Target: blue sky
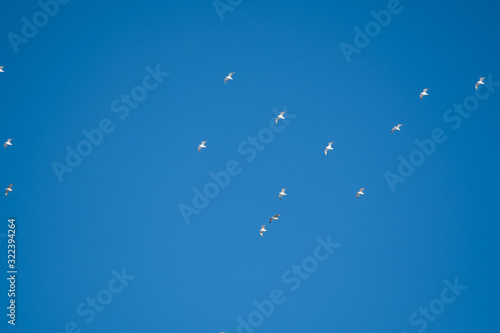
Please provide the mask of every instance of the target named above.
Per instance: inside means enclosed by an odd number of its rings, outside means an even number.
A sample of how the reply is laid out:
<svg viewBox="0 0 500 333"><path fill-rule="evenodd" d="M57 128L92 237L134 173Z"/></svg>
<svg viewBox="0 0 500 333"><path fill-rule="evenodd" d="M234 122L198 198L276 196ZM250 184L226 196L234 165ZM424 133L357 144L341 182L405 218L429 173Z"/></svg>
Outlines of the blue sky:
<svg viewBox="0 0 500 333"><path fill-rule="evenodd" d="M7 218L17 217L17 256L16 329L2 313L2 332L278 332L492 332L498 330L497 239L499 235L497 125L500 120L500 88L498 3L491 1L474 2L386 1L315 2L291 1L220 1L227 10L220 15L211 1L179 2L147 1L72 1L47 8L55 13L26 38L23 20L44 19L39 2L3 4L1 15L0 65L6 66L0 76L2 113L1 140L13 139L13 146L2 151L1 185L14 184L12 193L1 201L0 247L6 252ZM229 162L234 169L228 184L187 222L179 207L193 206L194 189L200 190L213 181L210 174L225 171ZM370 43L346 59L340 46L343 42L355 46L355 26L363 30L374 18L369 12L398 8L388 24L370 35ZM79 149L92 149L74 168L66 164L67 149ZM427 156L414 141L427 142L437 130L441 139ZM86 146L84 132L102 126L108 133L94 135L99 145ZM259 314L254 302L267 305L270 299L281 300L271 315ZM397 173L401 160L422 159L407 175ZM465 101L472 103L459 119L452 109ZM251 148L250 139L271 134L272 138ZM288 111L275 129L269 123L283 109ZM6 280L1 285L4 312L8 302ZM477 96L474 84L482 76L487 77ZM57 176L55 162L72 169ZM401 178L391 186L386 179L388 172ZM309 274L293 272L295 265L311 270ZM288 194L281 202L277 193L285 186ZM205 139L208 147L198 154L197 145ZM332 140L334 149L324 156L323 149ZM127 95L139 96L140 102L126 102ZM398 122L404 124L400 132L389 133ZM234 81L222 82L229 72L235 72ZM25 38L21 44L11 41L13 34ZM418 96L424 87L430 94L421 101ZM356 191L365 186L365 195L356 200ZM277 222L267 223L273 214L282 214ZM258 230L265 223L268 231L261 237ZM107 304L90 305L94 297ZM321 247L329 239L336 247Z"/></svg>

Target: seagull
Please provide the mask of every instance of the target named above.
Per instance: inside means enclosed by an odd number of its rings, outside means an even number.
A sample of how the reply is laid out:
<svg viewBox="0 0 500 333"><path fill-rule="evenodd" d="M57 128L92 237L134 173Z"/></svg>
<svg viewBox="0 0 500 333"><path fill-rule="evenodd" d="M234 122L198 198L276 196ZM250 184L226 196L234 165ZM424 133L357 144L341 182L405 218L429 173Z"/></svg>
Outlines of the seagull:
<svg viewBox="0 0 500 333"><path fill-rule="evenodd" d="M4 147L6 150L7 146L8 145L13 145L11 143L12 139L8 139L7 142L4 143Z"/></svg>
<svg viewBox="0 0 500 333"><path fill-rule="evenodd" d="M430 88L425 88L421 94L420 92L420 98L422 101L423 97L423 96L428 95L427 90Z"/></svg>
<svg viewBox="0 0 500 333"><path fill-rule="evenodd" d="M233 74L235 74L234 71L233 73L229 73L227 77L226 77L224 81L225 81L225 85L226 84L228 80L233 80L232 77Z"/></svg>
<svg viewBox="0 0 500 333"><path fill-rule="evenodd" d="M285 115L283 114L287 112L286 111L282 111L277 117L275 121L275 124L277 124L279 119L285 119L283 115Z"/></svg>
<svg viewBox="0 0 500 333"><path fill-rule="evenodd" d="M285 192L286 188L283 188L279 194L279 197L280 201L283 195L287 195Z"/></svg>
<svg viewBox="0 0 500 333"><path fill-rule="evenodd" d="M3 69L4 66L0 66L0 72L4 72Z"/></svg>
<svg viewBox="0 0 500 333"><path fill-rule="evenodd" d="M325 150L324 152L326 157L328 150L332 150L334 149L330 146L335 142L329 142L328 146L324 148L326 149Z"/></svg>
<svg viewBox="0 0 500 333"><path fill-rule="evenodd" d="M9 192L13 191L12 188L13 184L11 184L6 188L5 195L6 196L7 196Z"/></svg>
<svg viewBox="0 0 500 333"><path fill-rule="evenodd" d="M391 133L392 133L396 130L400 131L400 127L404 125L402 124L398 124L391 129Z"/></svg>
<svg viewBox="0 0 500 333"><path fill-rule="evenodd" d="M206 148L205 143L208 141L202 141L200 145L198 147L198 152L200 152L202 148Z"/></svg>
<svg viewBox="0 0 500 333"><path fill-rule="evenodd" d="M265 225L262 225L260 231L260 235L263 236L263 232L268 231L265 229Z"/></svg>
<svg viewBox="0 0 500 333"><path fill-rule="evenodd" d="M487 77L481 77L480 79L475 85L476 90L477 90L479 85L484 84L483 80Z"/></svg>
<svg viewBox="0 0 500 333"><path fill-rule="evenodd" d="M276 215L270 218L270 223L272 223L272 220L278 220L278 218L280 215L281 214L276 214Z"/></svg>
<svg viewBox="0 0 500 333"><path fill-rule="evenodd" d="M366 188L361 188L357 193L357 195L356 195L359 200L359 196L361 195L364 195L363 190Z"/></svg>

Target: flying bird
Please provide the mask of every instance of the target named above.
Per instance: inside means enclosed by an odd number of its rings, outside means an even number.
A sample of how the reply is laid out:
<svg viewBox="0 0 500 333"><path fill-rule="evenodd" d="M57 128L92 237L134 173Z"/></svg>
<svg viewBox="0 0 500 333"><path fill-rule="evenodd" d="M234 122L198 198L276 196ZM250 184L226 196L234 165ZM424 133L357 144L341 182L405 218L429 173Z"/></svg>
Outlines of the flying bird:
<svg viewBox="0 0 500 333"><path fill-rule="evenodd" d="M363 190L366 188L361 188L357 193L356 195L359 200L359 197L360 195L364 195Z"/></svg>
<svg viewBox="0 0 500 333"><path fill-rule="evenodd" d="M286 197L287 194L285 192L286 188L283 188L279 194L279 198L281 201L282 196L285 195Z"/></svg>
<svg viewBox="0 0 500 333"><path fill-rule="evenodd" d="M5 72L3 70L4 66L0 66L0 72Z"/></svg>
<svg viewBox="0 0 500 333"><path fill-rule="evenodd" d="M265 225L262 225L260 231L260 235L263 236L263 232L268 231L265 229Z"/></svg>
<svg viewBox="0 0 500 333"><path fill-rule="evenodd" d="M330 146L335 142L329 142L328 146L324 148L326 149L325 150L324 152L326 157L328 150L332 150L334 149Z"/></svg>
<svg viewBox="0 0 500 333"><path fill-rule="evenodd" d="M278 218L280 215L281 214L276 214L276 215L270 218L270 222L271 224L273 220L278 220Z"/></svg>
<svg viewBox="0 0 500 333"><path fill-rule="evenodd" d="M420 98L422 101L423 97L424 96L428 95L427 90L430 88L425 88L421 94L420 92Z"/></svg>
<svg viewBox="0 0 500 333"><path fill-rule="evenodd" d="M391 129L391 133L392 133L396 130L400 131L400 127L404 125L402 124L398 124Z"/></svg>
<svg viewBox="0 0 500 333"><path fill-rule="evenodd" d="M283 115L287 112L286 111L282 111L277 117L275 121L275 124L277 124L279 119L285 119Z"/></svg>
<svg viewBox="0 0 500 333"><path fill-rule="evenodd" d="M233 74L235 74L234 71L233 73L229 73L228 76L227 75L224 81L225 81L225 85L226 84L228 80L233 80L232 77Z"/></svg>
<svg viewBox="0 0 500 333"><path fill-rule="evenodd" d="M202 141L200 145L198 147L198 152L200 152L202 148L206 148L205 143L208 141Z"/></svg>
<svg viewBox="0 0 500 333"><path fill-rule="evenodd" d="M6 188L5 195L6 196L7 196L9 192L13 191L12 188L13 184L11 184Z"/></svg>
<svg viewBox="0 0 500 333"><path fill-rule="evenodd" d="M6 150L7 146L8 145L12 145L11 140L12 142L12 139L8 139L7 142L4 143L4 147Z"/></svg>
<svg viewBox="0 0 500 333"><path fill-rule="evenodd" d="M477 83L475 85L475 89L477 90L479 85L484 84L483 80L487 77L481 77Z"/></svg>

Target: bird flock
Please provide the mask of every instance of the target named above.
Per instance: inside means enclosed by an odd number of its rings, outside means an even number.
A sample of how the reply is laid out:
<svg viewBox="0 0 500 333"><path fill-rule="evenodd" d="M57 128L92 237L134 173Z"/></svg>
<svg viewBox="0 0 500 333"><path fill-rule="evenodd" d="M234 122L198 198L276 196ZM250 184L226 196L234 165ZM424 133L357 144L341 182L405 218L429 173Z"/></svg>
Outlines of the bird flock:
<svg viewBox="0 0 500 333"><path fill-rule="evenodd" d="M334 141L328 143L324 150L325 157L327 155L329 150L333 150L332 145ZM275 118L275 124L277 124L280 119L285 119L284 115L287 111L283 111ZM401 131L402 124L398 124L393 126L391 130L391 135L395 131ZM430 89L426 88L419 94L420 100L423 100L423 97L430 95L426 92ZM484 84L483 80L487 77L481 77L475 85L475 89L477 90L479 86ZM233 80L232 76L236 73L232 72L225 77L224 82L226 85L229 80ZM360 188L356 194L356 198L359 199L360 195L364 195L365 188ZM285 192L286 188L282 188L279 194L279 199L281 200L283 196L287 195ZM271 223L279 218L280 214L276 214L270 218L269 223ZM205 143L208 141L202 141L198 148L198 152L200 152L202 148L206 148ZM259 232L262 237L263 233L267 231L265 228L266 225L262 225Z"/></svg>
<svg viewBox="0 0 500 333"><path fill-rule="evenodd" d="M325 148L324 151L325 156L327 156L329 150L333 150L332 145L335 142L331 140ZM481 77L475 84L476 91L480 85L484 85L484 80L487 77ZM285 119L284 115L287 111L283 111L275 118L275 123L277 124L279 120ZM426 88L419 94L420 100L423 100L423 97L430 95L426 92L430 89ZM233 80L232 76L236 73L231 72L225 77L224 82L226 85L229 80ZM202 141L200 145L198 145L198 153L204 148L208 148L206 146L207 141ZM398 124L391 128L391 134L395 131L401 131L400 127L404 124ZM12 188L13 184L9 184L5 191L5 196L7 197L9 193L13 191ZM359 199L360 195L364 195L365 188L360 188L356 194L356 198ZM12 146L12 138L9 138L4 144L4 148L7 149L7 146ZM286 188L282 188L279 194L279 199L281 200L283 196L287 195L285 192ZM276 214L270 218L269 223L272 223L273 220L278 220L280 214ZM262 225L260 231L260 235L263 236L263 233L266 232L265 225ZM4 72L4 66L0 66L0 72Z"/></svg>
<svg viewBox="0 0 500 333"><path fill-rule="evenodd" d="M328 151L333 150L332 145L334 141L328 143L324 150L325 157L327 155ZM475 84L476 91L480 85L484 85L483 81L487 77L481 77ZM423 97L430 95L426 92L430 89L426 88L419 94L420 100L423 100ZM276 125L280 119L285 119L284 115L287 111L282 111L275 120ZM226 85L229 80L233 80L232 76L236 73L232 72L225 77L224 82ZM391 128L391 134L395 131L401 131L400 127L404 124L398 124ZM5 196L7 197L9 193L13 191L12 189L13 183L11 183L5 190ZM359 199L360 195L364 195L365 188L360 188L356 194L356 198ZM280 214L276 214L270 218L269 222L270 224L274 221L279 219ZM282 188L279 194L279 199L281 200L283 196L287 195L285 192L287 188ZM12 138L9 138L4 144L4 148L7 149L7 146L12 146ZM198 148L198 152L201 152L201 149L206 148L206 141L202 141ZM259 232L261 236L267 231L265 223L261 227ZM4 72L4 66L0 66L0 72Z"/></svg>

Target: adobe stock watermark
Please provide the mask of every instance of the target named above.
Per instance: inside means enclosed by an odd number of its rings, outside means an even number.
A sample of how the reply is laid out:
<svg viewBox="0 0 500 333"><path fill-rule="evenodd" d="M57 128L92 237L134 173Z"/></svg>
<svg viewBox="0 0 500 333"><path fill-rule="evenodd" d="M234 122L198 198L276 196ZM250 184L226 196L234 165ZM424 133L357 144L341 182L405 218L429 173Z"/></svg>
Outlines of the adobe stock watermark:
<svg viewBox="0 0 500 333"><path fill-rule="evenodd" d="M404 183L415 172L416 168L420 166L435 152L437 145L445 142L449 138L444 129L437 127L431 133L430 138L425 138L421 140L416 139L414 142L417 147L406 158L401 155L398 156L399 164L397 168L397 172L385 171L383 175L392 193L396 190L395 184ZM487 81L484 81L484 87L480 87L476 90L474 95L470 95L466 97L461 104L454 103L452 108L447 109L442 116L444 122L450 124L452 130L456 130L460 128L464 119L468 119L472 113L478 110L481 101L488 99L495 90L495 87L500 87L500 82L493 81L492 74L489 74Z"/></svg>
<svg viewBox="0 0 500 333"><path fill-rule="evenodd" d="M364 27L364 32L359 26L354 26L353 30L355 33L353 40L353 45L343 41L339 45L340 49L349 65L352 61L351 57L354 54L360 54L362 50L368 46L372 40L380 34L383 28L387 27L390 23L393 16L401 13L404 9L399 0L389 0L386 7L388 9L383 9L377 12L373 10L370 11L370 14L374 19L367 22Z"/></svg>
<svg viewBox="0 0 500 333"><path fill-rule="evenodd" d="M113 300L115 296L123 292L123 291L129 284L129 282L134 280L136 276L129 275L125 272L125 268L121 268L121 273L114 269L111 272L112 277L108 282L105 288L99 290L96 294L88 297L85 300L78 304L75 310L77 316L81 318L87 325L94 321L96 314L104 311L106 307L108 307ZM75 321L68 321L65 325L63 330L55 333L82 333L81 325Z"/></svg>
<svg viewBox="0 0 500 333"><path fill-rule="evenodd" d="M68 144L65 148L67 152L66 157L63 163L56 161L51 162L52 168L59 182L63 182L63 175L71 172L82 163L83 157L89 156L95 147L99 146L103 142L104 134L109 134L113 132L116 127L110 118L104 117L99 122L96 128L89 130L83 129L81 132L85 138L80 141L75 145L75 149ZM140 102L145 100L149 92L157 88L170 73L160 71L160 65L156 65L155 70L148 65L145 69L147 73L143 78L141 84L137 85L131 89L130 94L121 94L121 97L112 101L110 108L112 112L118 114L118 118L123 121L129 116L131 109L137 108Z"/></svg>
<svg viewBox="0 0 500 333"><path fill-rule="evenodd" d="M430 323L434 322L437 318L440 315L445 311L446 305L450 305L452 303L467 289L467 285L459 285L457 277L454 277L453 283L446 279L442 282L446 285L441 291L439 297L430 301L427 307L419 307L418 312L414 312L409 316L408 321L409 324L416 329L416 332L421 333L425 331ZM402 331L399 333L409 333L406 331Z"/></svg>
<svg viewBox="0 0 500 333"><path fill-rule="evenodd" d="M22 44L26 45L32 39L37 35L39 30L47 25L50 19L55 17L60 12L60 5L68 4L71 0L40 0L37 5L42 9L34 13L30 21L26 16L21 17L22 25L20 31L20 35L13 32L8 32L7 37L16 55L19 51L19 46Z"/></svg>
<svg viewBox="0 0 500 333"><path fill-rule="evenodd" d="M241 173L243 169L238 161L231 160L226 163L225 169L217 172L210 171L208 175L211 180L201 187L201 190L196 187L192 189L194 195L192 201L192 206L181 202L178 207L185 223L189 224L192 215L197 215L209 205L210 201L219 195L220 191L228 186L232 177L236 176ZM251 135L237 146L238 153L242 156L248 156L244 159L248 162L252 162L257 156L259 152L264 150L266 146L270 144L274 139L275 135L283 131L290 122L289 119L294 119L296 115L285 113L285 119L280 120L278 124L275 124L276 115L269 120L269 124L258 132L256 136ZM276 108L272 111L277 115L280 113Z"/></svg>
<svg viewBox="0 0 500 333"><path fill-rule="evenodd" d="M304 258L299 265L294 264L288 269L282 273L281 278L282 283L287 286L290 291L293 292L299 289L302 282L308 279L318 269L319 263L324 262L334 253L334 249L340 248L340 244L331 242L331 236L327 235L326 240L318 236L316 240L318 244L314 250L313 255ZM236 330L237 333L253 333L255 329L263 325L265 318L269 318L274 313L276 306L285 303L287 299L283 290L278 288L271 291L269 295L269 299L265 299L261 301L254 300L252 303L256 310L251 312L243 319L240 315L236 319L238 323Z"/></svg>
<svg viewBox="0 0 500 333"><path fill-rule="evenodd" d="M212 3L213 5L215 10L218 15L221 22L224 21L224 13L227 12L231 12L233 11L235 7L239 6L243 1L244 0L216 0Z"/></svg>

